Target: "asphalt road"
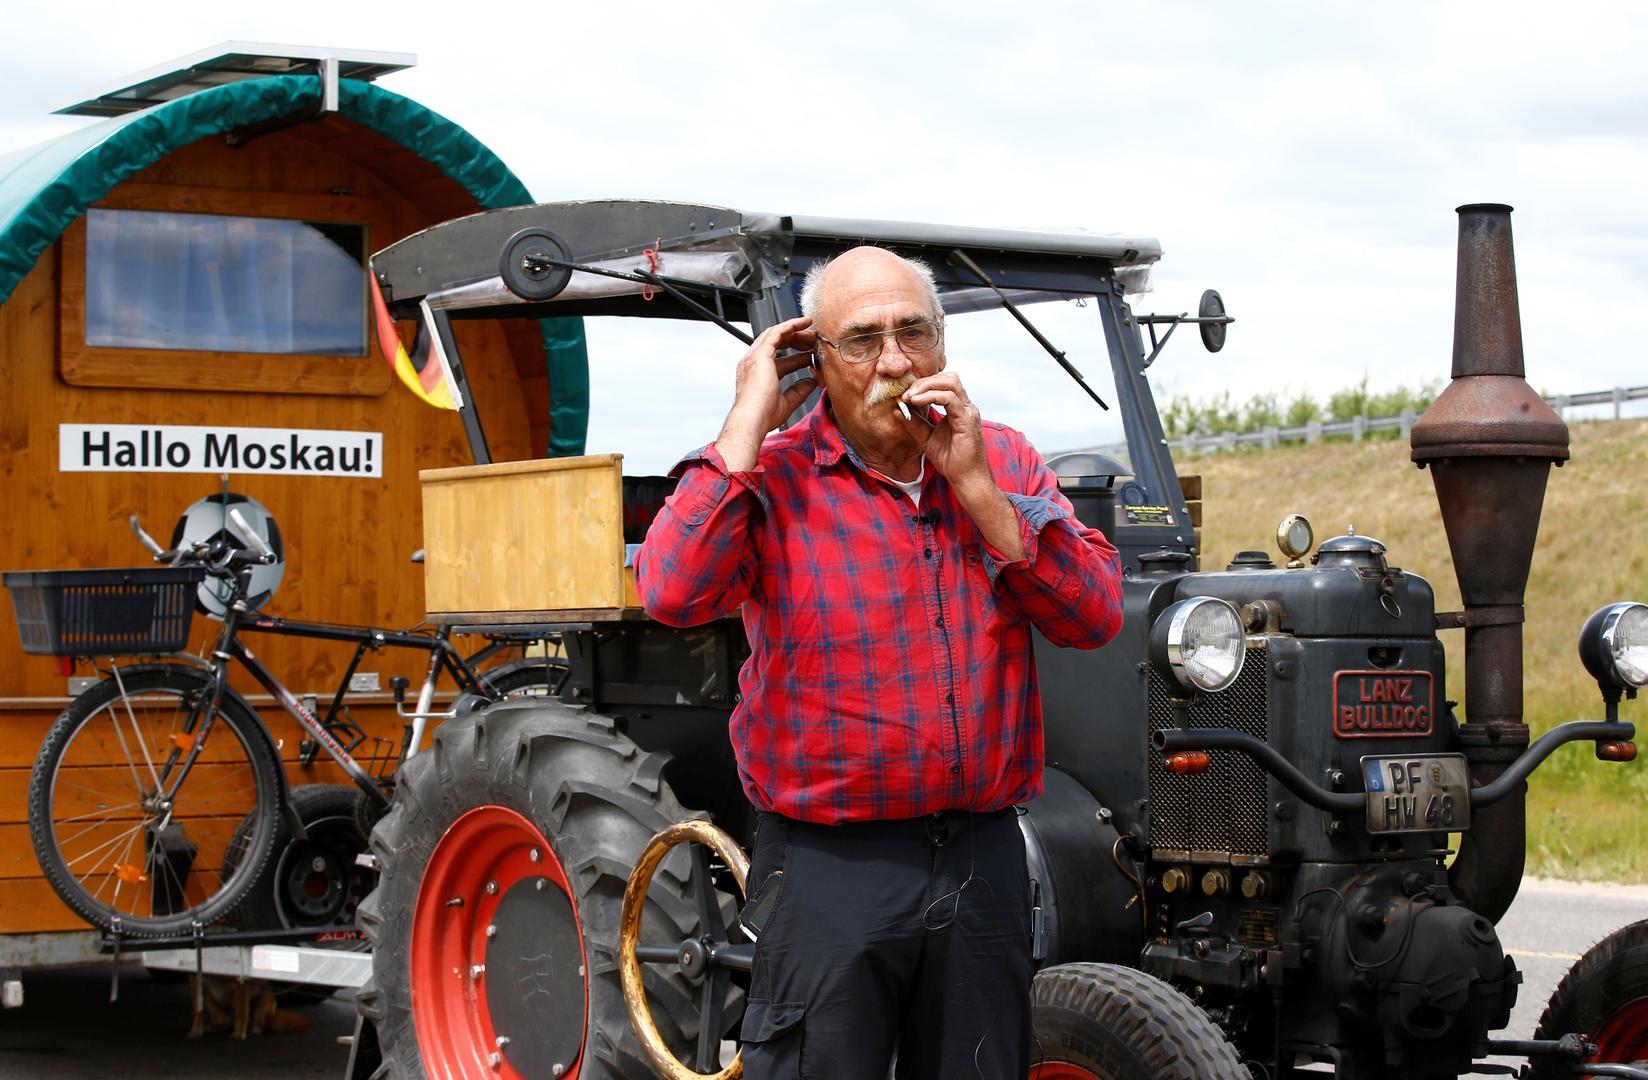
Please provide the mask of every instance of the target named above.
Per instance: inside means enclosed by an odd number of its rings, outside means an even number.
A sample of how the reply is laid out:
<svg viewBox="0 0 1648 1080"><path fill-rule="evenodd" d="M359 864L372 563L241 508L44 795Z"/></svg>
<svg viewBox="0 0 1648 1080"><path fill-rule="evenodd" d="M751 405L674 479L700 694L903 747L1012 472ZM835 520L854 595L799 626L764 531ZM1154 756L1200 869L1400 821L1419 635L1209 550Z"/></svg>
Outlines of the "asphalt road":
<svg viewBox="0 0 1648 1080"><path fill-rule="evenodd" d="M353 1007L343 996L299 1011L313 1022L308 1032L265 1035L237 1042L220 1033L195 1042L185 1038L192 1018L187 982L157 982L138 967L125 969L118 1002L110 1005L108 967L29 974L24 1008L0 1013L0 1080L105 1080L109 1078L199 1080L341 1080L349 1050L337 1040L353 1031ZM1530 1037L1546 1001L1567 968L1589 946L1619 926L1648 917L1648 887L1591 885L1529 880L1499 928L1504 943L1526 976L1506 1037Z"/></svg>

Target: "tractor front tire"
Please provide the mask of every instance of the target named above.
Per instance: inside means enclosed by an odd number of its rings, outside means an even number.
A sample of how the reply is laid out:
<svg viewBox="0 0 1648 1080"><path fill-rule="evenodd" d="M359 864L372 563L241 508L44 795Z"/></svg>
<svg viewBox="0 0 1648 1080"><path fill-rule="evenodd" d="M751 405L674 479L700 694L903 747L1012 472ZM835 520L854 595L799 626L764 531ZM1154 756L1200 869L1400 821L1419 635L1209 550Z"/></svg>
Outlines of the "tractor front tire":
<svg viewBox="0 0 1648 1080"><path fill-rule="evenodd" d="M1070 963L1046 969L1036 976L1032 988L1033 1034L1031 1080L1252 1080L1221 1030L1187 998L1165 982L1129 967L1098 963Z"/></svg>
<svg viewBox="0 0 1648 1080"><path fill-rule="evenodd" d="M501 1074L579 1080L640 1080L653 1077L627 1019L617 952L621 903L630 870L652 835L688 815L660 776L669 755L642 752L606 718L574 707L528 699L500 704L441 725L430 749L407 760L399 770L394 805L370 837L380 874L378 888L359 906L360 923L373 945L373 977L357 996L358 1009L376 1027L383 1061L373 1080L493 1080ZM642 936L650 944L676 944L696 932L685 856L662 866L649 893ZM698 1035L693 987L678 970L655 966L648 972L648 1001L668 1044L684 1055Z"/></svg>
<svg viewBox="0 0 1648 1080"><path fill-rule="evenodd" d="M1566 973L1549 1000L1535 1032L1534 1039L1555 1039L1569 1033L1580 1033L1598 1046L1598 1053L1591 1061L1626 1065L1648 1059L1648 921L1640 921L1621 928L1592 947ZM1574 1075L1569 1064L1549 1057L1532 1058L1532 1074L1537 1080Z"/></svg>

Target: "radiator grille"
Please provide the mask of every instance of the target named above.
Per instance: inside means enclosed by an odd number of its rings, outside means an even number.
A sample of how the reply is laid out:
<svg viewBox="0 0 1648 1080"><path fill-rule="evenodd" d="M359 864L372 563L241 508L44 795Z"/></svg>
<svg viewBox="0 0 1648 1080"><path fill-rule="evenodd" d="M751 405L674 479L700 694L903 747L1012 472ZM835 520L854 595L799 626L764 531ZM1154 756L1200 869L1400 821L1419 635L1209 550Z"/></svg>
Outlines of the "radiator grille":
<svg viewBox="0 0 1648 1080"><path fill-rule="evenodd" d="M1246 754L1214 751L1209 771L1198 776L1179 776L1165 771L1160 754L1152 751L1149 762L1151 845L1154 849L1255 857L1268 854L1268 774ZM1263 642L1251 643L1241 674L1232 686L1219 694L1202 696L1190 709L1190 728L1232 728L1268 742L1267 655ZM1166 685L1153 668L1150 673L1148 709L1150 732L1175 726Z"/></svg>

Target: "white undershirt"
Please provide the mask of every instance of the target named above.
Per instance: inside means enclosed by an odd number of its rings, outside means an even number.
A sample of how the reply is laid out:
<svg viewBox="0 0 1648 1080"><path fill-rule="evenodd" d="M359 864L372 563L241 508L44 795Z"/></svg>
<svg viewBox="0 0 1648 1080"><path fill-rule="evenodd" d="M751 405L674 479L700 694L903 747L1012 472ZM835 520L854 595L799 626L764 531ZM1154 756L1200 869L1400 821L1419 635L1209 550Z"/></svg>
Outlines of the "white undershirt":
<svg viewBox="0 0 1648 1080"><path fill-rule="evenodd" d="M921 491L925 474L925 460L924 455L919 461L919 470L918 475L914 480L907 482L902 482L878 472L877 474L901 490L910 498L916 509L920 509Z"/></svg>

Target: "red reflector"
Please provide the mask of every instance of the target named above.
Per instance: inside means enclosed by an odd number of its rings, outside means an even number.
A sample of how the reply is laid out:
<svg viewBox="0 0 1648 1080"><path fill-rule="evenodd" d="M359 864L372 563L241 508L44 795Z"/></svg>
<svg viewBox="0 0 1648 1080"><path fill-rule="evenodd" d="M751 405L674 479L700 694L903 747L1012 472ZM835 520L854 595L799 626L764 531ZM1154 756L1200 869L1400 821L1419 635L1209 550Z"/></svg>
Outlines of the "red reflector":
<svg viewBox="0 0 1648 1080"><path fill-rule="evenodd" d="M1596 756L1600 761L1630 762L1637 757L1637 749L1634 742L1624 741L1622 742L1597 742L1596 747Z"/></svg>
<svg viewBox="0 0 1648 1080"><path fill-rule="evenodd" d="M1194 775L1206 772L1210 764L1210 755L1204 751L1182 751L1167 755L1164 764L1168 772L1183 775Z"/></svg>
<svg viewBox="0 0 1648 1080"><path fill-rule="evenodd" d="M58 676L66 677L72 676L74 669L74 658L71 656L60 656L55 658L55 671Z"/></svg>

